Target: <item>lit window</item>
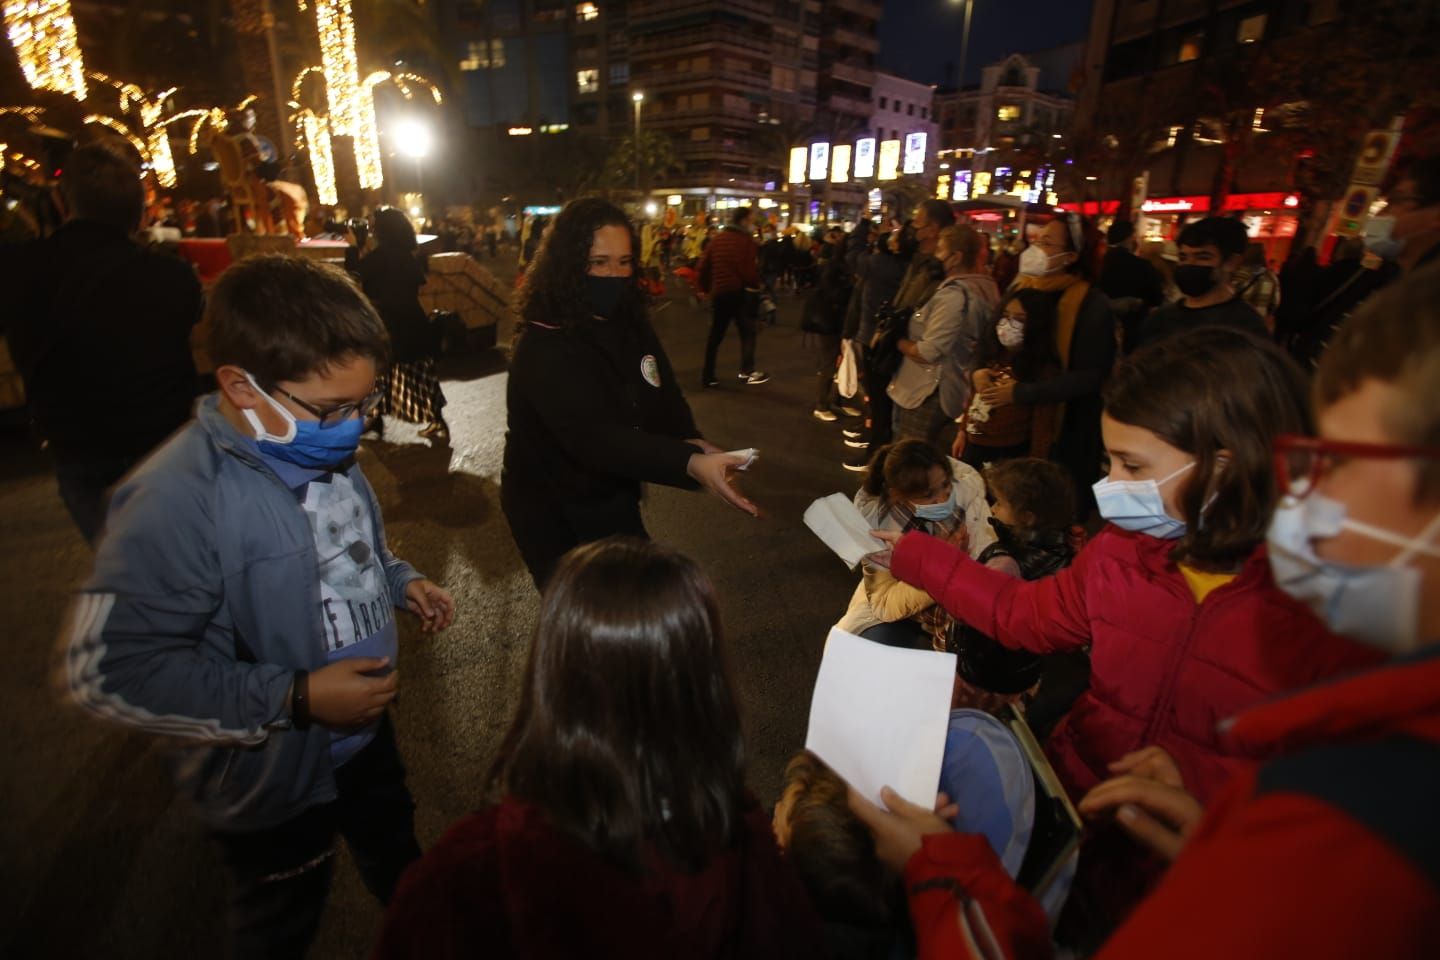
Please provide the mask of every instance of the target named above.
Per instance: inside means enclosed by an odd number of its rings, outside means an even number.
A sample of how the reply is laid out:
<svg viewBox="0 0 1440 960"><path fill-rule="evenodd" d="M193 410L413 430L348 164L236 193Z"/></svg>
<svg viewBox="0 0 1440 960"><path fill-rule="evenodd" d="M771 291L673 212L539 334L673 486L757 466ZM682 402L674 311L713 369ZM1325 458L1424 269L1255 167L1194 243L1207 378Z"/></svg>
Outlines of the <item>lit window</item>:
<svg viewBox="0 0 1440 960"><path fill-rule="evenodd" d="M1244 44L1257 42L1263 38L1267 20L1266 14L1258 14L1244 19L1240 22L1237 34L1238 42Z"/></svg>
<svg viewBox="0 0 1440 960"><path fill-rule="evenodd" d="M1002 122L1011 122L1021 120L1022 112L1022 108L1018 105L1004 105L997 108L996 119Z"/></svg>
<svg viewBox="0 0 1440 960"><path fill-rule="evenodd" d="M578 93L583 94L596 93L599 89L599 69L584 69L577 71L577 85Z"/></svg>
<svg viewBox="0 0 1440 960"><path fill-rule="evenodd" d="M583 2L576 5L576 17L578 21L593 21L599 17L599 10L597 4L593 2Z"/></svg>
<svg viewBox="0 0 1440 960"><path fill-rule="evenodd" d="M1204 38L1203 32L1187 36L1181 43L1178 54L1177 62L1188 62L1198 59L1202 53Z"/></svg>
<svg viewBox="0 0 1440 960"><path fill-rule="evenodd" d="M486 41L472 41L467 44L466 58L460 61L459 68L463 71L472 71L502 68L506 65L503 39L497 38L490 41L488 51Z"/></svg>

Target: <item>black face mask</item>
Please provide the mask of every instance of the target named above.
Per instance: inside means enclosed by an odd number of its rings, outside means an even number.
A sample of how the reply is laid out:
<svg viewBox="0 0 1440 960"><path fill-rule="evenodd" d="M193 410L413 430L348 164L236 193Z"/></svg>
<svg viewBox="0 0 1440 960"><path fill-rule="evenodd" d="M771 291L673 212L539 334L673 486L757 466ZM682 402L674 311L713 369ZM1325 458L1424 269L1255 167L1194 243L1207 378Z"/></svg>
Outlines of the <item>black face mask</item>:
<svg viewBox="0 0 1440 960"><path fill-rule="evenodd" d="M1174 281L1179 290L1188 297L1200 297L1214 289L1218 284L1216 267L1194 264L1181 264L1173 268Z"/></svg>
<svg viewBox="0 0 1440 960"><path fill-rule="evenodd" d="M614 316L615 310L631 282L630 277L607 277L586 275L585 280L586 295L592 314L609 320Z"/></svg>

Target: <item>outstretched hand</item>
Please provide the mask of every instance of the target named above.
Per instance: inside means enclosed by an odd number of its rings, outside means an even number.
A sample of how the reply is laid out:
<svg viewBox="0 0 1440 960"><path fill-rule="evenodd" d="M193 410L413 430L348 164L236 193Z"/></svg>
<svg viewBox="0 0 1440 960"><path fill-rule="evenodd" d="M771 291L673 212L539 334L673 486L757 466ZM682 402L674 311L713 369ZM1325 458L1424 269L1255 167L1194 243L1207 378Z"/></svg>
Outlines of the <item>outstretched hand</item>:
<svg viewBox="0 0 1440 960"><path fill-rule="evenodd" d="M692 454L687 465L687 473L706 490L740 510L754 516L759 517L759 507L744 496L733 480L732 473L750 461L745 455L716 452Z"/></svg>
<svg viewBox="0 0 1440 960"><path fill-rule="evenodd" d="M426 633L434 633L445 629L453 623L455 612L454 602L449 592L426 578L410 582L405 588L406 608L422 619L422 630Z"/></svg>
<svg viewBox="0 0 1440 960"><path fill-rule="evenodd" d="M903 534L898 531L872 529L869 534L883 544L882 548L873 553L867 555L863 558L865 562L884 569L890 569L893 557L893 549Z"/></svg>

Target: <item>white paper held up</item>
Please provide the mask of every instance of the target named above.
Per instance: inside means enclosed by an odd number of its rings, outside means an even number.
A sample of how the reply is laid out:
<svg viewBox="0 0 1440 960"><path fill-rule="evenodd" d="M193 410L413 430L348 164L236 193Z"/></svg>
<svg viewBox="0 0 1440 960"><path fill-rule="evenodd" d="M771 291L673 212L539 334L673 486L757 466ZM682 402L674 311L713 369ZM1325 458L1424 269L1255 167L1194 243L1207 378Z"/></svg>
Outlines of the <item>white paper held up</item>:
<svg viewBox="0 0 1440 960"><path fill-rule="evenodd" d="M813 693L806 746L867 798L881 805L880 789L888 785L910 802L932 809L939 784L956 664L954 654L890 647L833 628L829 635Z"/></svg>
<svg viewBox="0 0 1440 960"><path fill-rule="evenodd" d="M825 544L852 568L858 565L865 556L881 550L886 546L870 534L871 526L851 500L842 493L835 493L816 500L807 509L804 515L804 522Z"/></svg>

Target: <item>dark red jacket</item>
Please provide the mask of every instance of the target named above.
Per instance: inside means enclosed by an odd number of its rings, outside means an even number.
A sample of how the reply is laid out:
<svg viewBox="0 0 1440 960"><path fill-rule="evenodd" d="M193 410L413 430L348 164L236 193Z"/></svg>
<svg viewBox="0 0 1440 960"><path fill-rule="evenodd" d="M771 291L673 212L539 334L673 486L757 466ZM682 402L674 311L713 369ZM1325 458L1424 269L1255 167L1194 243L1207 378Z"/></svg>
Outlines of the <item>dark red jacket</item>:
<svg viewBox="0 0 1440 960"><path fill-rule="evenodd" d="M709 242L699 265L699 276L705 281L703 292L712 296L759 286L761 282L758 261L758 248L752 236L743 229L727 227L718 232Z"/></svg>
<svg viewBox="0 0 1440 960"><path fill-rule="evenodd" d="M538 809L509 798L500 804L460 819L422 859L407 869L387 913L374 957L443 960L466 958L686 958L806 958L820 954L819 927L800 882L775 845L769 816L752 803L736 845L696 874L667 869L640 879L609 865L573 839L554 830Z"/></svg>
<svg viewBox="0 0 1440 960"><path fill-rule="evenodd" d="M1109 775L1106 764L1142 746L1157 744L1175 756L1189 790L1205 802L1237 771L1248 766L1262 755L1239 745L1222 743L1216 729L1221 720L1274 695L1379 661L1379 653L1333 635L1305 608L1274 587L1263 546L1248 559L1234 581L1213 591L1200 605L1169 554L1171 542L1106 526L1078 555L1069 569L1030 583L987 568L939 540L919 534L906 535L894 550L893 571L897 577L929 592L947 611L1009 647L1045 654L1091 646L1092 684L1051 736L1046 750L1067 789L1075 800Z"/></svg>
<svg viewBox="0 0 1440 960"><path fill-rule="evenodd" d="M1265 766L1238 776L1207 811L1205 818L1159 886L1097 954L1097 960L1270 960L1274 958L1419 960L1436 956L1440 945L1440 673L1440 645L1416 655L1249 710L1228 727L1229 738L1279 754ZM1013 885L982 838L964 834L929 836L905 869L912 913L923 958L1039 958L1051 955L1044 916L1035 902ZM956 900L966 906L957 921Z"/></svg>

